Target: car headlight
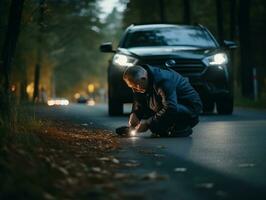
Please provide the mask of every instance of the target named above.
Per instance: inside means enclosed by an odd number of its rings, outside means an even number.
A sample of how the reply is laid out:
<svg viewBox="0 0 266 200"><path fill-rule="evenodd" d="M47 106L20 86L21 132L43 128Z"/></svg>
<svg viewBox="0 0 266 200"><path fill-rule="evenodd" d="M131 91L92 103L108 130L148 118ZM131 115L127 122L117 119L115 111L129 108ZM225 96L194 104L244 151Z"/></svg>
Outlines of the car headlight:
<svg viewBox="0 0 266 200"><path fill-rule="evenodd" d="M204 58L203 61L207 66L212 66L223 65L228 63L228 58L226 54L227 53L219 53L215 54L211 56Z"/></svg>
<svg viewBox="0 0 266 200"><path fill-rule="evenodd" d="M113 58L113 64L115 64L121 66L129 67L134 66L137 62L138 60L135 58L127 55L121 54L117 53L119 54L115 54Z"/></svg>

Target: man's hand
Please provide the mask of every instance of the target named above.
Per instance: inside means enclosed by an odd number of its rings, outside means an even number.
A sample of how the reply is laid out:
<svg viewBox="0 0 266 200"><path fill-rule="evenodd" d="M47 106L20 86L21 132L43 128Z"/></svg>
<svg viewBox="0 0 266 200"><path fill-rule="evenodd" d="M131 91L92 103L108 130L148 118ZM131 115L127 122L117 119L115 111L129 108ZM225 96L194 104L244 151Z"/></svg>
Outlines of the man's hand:
<svg viewBox="0 0 266 200"><path fill-rule="evenodd" d="M146 132L149 128L149 120L141 120L139 124L135 127L137 131L138 132Z"/></svg>
<svg viewBox="0 0 266 200"><path fill-rule="evenodd" d="M129 120L128 124L129 122L129 127L136 127L140 122L138 118L135 113L131 113L133 114L130 114Z"/></svg>

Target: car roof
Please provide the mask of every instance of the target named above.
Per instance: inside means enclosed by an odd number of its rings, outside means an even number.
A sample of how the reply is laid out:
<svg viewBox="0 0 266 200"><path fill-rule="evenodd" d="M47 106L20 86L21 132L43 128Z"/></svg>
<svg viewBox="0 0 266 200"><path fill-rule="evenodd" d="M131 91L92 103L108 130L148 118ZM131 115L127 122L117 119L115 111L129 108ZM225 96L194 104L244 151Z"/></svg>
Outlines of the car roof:
<svg viewBox="0 0 266 200"><path fill-rule="evenodd" d="M198 26L187 25L183 25L167 24L146 24L142 25L132 25L128 27L128 31L132 31L135 32L133 31L144 30L152 30L158 28L175 28L173 27L180 28L201 28Z"/></svg>

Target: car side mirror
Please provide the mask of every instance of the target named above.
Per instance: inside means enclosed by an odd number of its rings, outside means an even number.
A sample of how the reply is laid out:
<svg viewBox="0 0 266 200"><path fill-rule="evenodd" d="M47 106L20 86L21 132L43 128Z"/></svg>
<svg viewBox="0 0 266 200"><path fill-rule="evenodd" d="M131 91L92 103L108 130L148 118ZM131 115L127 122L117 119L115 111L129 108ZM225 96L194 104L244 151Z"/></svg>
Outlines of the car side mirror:
<svg viewBox="0 0 266 200"><path fill-rule="evenodd" d="M225 41L224 39L223 44L226 48L232 49L236 49L238 47L236 43L237 42L226 40Z"/></svg>
<svg viewBox="0 0 266 200"><path fill-rule="evenodd" d="M105 52L114 53L115 51L114 49L113 51L112 43L110 42L106 42L108 43L104 43L100 45L100 50L101 52Z"/></svg>

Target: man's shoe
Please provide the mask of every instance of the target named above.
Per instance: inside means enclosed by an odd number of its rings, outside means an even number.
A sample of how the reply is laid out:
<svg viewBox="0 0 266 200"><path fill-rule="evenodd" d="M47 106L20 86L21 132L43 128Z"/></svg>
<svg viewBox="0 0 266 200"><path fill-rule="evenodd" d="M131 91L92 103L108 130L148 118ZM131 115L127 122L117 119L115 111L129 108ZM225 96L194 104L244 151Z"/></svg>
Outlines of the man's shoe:
<svg viewBox="0 0 266 200"><path fill-rule="evenodd" d="M192 128L189 126L187 128L179 130L175 130L171 131L171 132L170 136L173 137L186 137L190 136L193 132Z"/></svg>
<svg viewBox="0 0 266 200"><path fill-rule="evenodd" d="M171 137L171 133L170 132L166 132L164 133L153 133L149 136L153 138L166 137Z"/></svg>
<svg viewBox="0 0 266 200"><path fill-rule="evenodd" d="M150 138L159 138L161 136L157 133L151 133Z"/></svg>

